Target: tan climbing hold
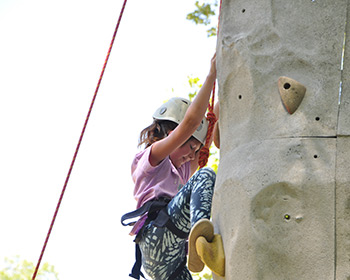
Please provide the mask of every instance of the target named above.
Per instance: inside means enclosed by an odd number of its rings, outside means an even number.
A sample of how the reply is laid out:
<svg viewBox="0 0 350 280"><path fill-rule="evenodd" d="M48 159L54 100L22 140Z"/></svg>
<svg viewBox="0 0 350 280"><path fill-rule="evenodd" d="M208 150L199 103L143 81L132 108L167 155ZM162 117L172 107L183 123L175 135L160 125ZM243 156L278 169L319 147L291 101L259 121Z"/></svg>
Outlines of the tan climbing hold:
<svg viewBox="0 0 350 280"><path fill-rule="evenodd" d="M198 237L201 236L206 237L204 238L210 242L211 242L214 237L214 229L212 223L207 219L201 219L193 226L190 233L189 238L188 245L189 243L188 262L188 268L193 272L199 272L203 270L204 266L204 264L198 255L196 248L196 242Z"/></svg>
<svg viewBox="0 0 350 280"><path fill-rule="evenodd" d="M306 87L293 79L286 77L280 77L278 81L278 86L283 105L285 107L289 114L293 114L297 109L301 103L305 95L306 89Z"/></svg>
<svg viewBox="0 0 350 280"><path fill-rule="evenodd" d="M189 243L188 266L189 270L193 272L201 272L206 264L212 271L218 275L224 276L225 266L225 259L222 240L220 235L214 234L214 228L212 223L207 219L202 219L195 224L191 230L189 237Z"/></svg>
<svg viewBox="0 0 350 280"><path fill-rule="evenodd" d="M213 272L217 275L223 277L225 276L225 256L224 252L222 239L220 235L215 234L213 239L210 243L202 236L198 237L196 244L196 249L200 258L205 265Z"/></svg>

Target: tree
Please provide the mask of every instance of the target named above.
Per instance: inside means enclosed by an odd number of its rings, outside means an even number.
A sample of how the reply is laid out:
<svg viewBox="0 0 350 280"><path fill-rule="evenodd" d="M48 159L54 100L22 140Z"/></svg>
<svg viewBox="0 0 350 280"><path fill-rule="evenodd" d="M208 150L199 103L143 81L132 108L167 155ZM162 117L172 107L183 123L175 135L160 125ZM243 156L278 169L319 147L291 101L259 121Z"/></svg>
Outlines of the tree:
<svg viewBox="0 0 350 280"><path fill-rule="evenodd" d="M211 25L211 26L207 31L207 36L209 37L218 35L217 34L217 30L216 26L213 26L212 19L212 17L216 15L217 13L218 1L216 0L208 0L205 2L200 3L198 0L195 4L196 8L192 13L187 14L187 19L194 22L196 24L202 24L206 26Z"/></svg>
<svg viewBox="0 0 350 280"><path fill-rule="evenodd" d="M26 260L21 260L19 256L14 257L13 259L7 258L4 259L4 268L0 270L0 280L31 280L35 269L34 263ZM54 266L47 263L44 263L39 270L35 280L58 280L58 273L55 271Z"/></svg>

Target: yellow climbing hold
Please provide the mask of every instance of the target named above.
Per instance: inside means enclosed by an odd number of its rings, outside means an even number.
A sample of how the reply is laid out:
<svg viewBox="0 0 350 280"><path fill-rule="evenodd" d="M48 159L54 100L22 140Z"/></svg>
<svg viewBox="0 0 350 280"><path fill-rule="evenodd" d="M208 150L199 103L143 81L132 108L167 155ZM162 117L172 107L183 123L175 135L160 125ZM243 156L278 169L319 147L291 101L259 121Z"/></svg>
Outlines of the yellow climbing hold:
<svg viewBox="0 0 350 280"><path fill-rule="evenodd" d="M193 272L198 272L202 271L205 264L216 274L220 276L224 276L225 272L225 259L223 245L222 240L220 235L214 233L214 228L212 223L207 219L202 219L195 224L191 230L189 237L189 243L188 266L189 270Z"/></svg>
<svg viewBox="0 0 350 280"><path fill-rule="evenodd" d="M226 276L225 275L225 258L222 239L221 235L215 234L213 239L210 243L202 236L198 237L196 244L196 249L200 258L205 265L216 274L222 277Z"/></svg>

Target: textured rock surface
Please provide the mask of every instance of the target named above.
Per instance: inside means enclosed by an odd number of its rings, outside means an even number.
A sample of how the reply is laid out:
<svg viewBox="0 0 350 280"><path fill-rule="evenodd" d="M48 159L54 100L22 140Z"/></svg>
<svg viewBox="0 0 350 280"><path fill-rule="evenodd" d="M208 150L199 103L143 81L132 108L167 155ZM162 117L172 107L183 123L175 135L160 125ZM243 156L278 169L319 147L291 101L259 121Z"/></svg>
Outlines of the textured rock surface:
<svg viewBox="0 0 350 280"><path fill-rule="evenodd" d="M305 279L350 280L350 77L350 49L345 48L344 70L341 67L344 33L350 34L350 29L346 22L350 4L345 0L223 0L217 53L220 108L220 136L221 140L220 163L213 205L213 220L216 232L222 234L226 259L226 279L271 280ZM300 105L292 115L287 112L281 101L278 88L278 79L282 76L292 78L306 87L306 93ZM338 94L342 80L342 93L340 99ZM348 35L346 44L350 46L350 40Z"/></svg>

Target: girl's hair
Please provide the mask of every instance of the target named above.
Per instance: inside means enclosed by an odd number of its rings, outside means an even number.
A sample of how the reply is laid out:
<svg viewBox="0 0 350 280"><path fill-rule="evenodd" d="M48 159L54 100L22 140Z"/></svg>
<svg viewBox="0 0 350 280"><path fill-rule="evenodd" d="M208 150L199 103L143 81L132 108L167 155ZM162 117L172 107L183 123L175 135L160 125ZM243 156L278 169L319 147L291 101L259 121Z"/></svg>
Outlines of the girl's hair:
<svg viewBox="0 0 350 280"><path fill-rule="evenodd" d="M141 131L139 139L138 147L139 147L144 144L145 144L145 148L147 148L157 141L158 141L168 136L168 133L176 128L178 124L174 122L166 120L159 120L155 119L152 124Z"/></svg>

